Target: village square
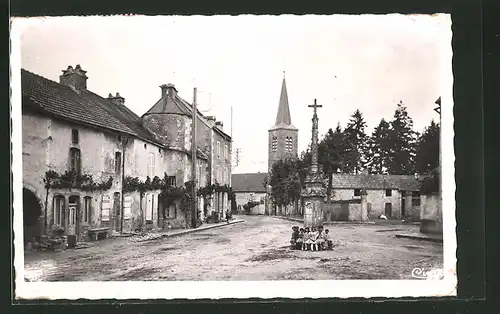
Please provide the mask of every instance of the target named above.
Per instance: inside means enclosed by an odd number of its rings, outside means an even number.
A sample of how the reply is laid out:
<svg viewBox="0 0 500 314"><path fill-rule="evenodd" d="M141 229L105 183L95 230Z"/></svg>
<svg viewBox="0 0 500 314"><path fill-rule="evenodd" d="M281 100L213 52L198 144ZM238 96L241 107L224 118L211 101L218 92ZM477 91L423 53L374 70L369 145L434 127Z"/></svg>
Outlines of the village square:
<svg viewBox="0 0 500 314"><path fill-rule="evenodd" d="M441 96L433 95L431 117L423 129L415 129L403 99L391 106L394 115L389 119L379 118L370 135L361 109L353 107L348 122L322 113L326 107L343 105L311 97L307 103L296 101L287 87L288 80L300 80L283 70L274 98L258 100L275 105L260 116L268 123L267 138L258 138L260 149L267 151L267 172L256 166L254 172L241 170L240 159L244 153L248 160L253 151L241 151L244 139L233 138L233 129L249 133L255 126L251 120L241 120L233 127L233 106L229 122L199 108L198 99L201 92L196 86L191 90L182 90L167 77L157 83L155 99L140 116L127 104L127 90L101 95L89 88L94 77L83 62L62 67L59 77L47 77L28 68L21 69L22 117L22 149L24 276L26 281L248 280L413 279L422 278L422 272L443 268L443 229L441 201L440 134ZM306 139L307 147L300 149L299 134ZM301 108L307 108L307 115L293 115ZM298 130L297 124L308 126Z"/></svg>

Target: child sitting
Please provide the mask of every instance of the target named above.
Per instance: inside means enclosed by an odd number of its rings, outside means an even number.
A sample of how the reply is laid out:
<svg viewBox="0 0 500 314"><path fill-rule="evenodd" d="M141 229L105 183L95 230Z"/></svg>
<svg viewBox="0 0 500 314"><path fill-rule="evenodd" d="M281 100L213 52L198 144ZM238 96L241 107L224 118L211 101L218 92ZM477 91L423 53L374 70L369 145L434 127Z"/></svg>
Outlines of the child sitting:
<svg viewBox="0 0 500 314"><path fill-rule="evenodd" d="M311 242L310 235L310 231L308 227L306 228L305 228L303 240L302 250L306 250L309 249Z"/></svg>
<svg viewBox="0 0 500 314"><path fill-rule="evenodd" d="M298 250L302 249L303 245L304 237L304 232L305 232L304 228L300 228L298 237L296 243L296 247L294 248Z"/></svg>
<svg viewBox="0 0 500 314"><path fill-rule="evenodd" d="M311 232L310 235L310 239L311 251L318 251L317 238L318 240L318 233L315 227L313 227Z"/></svg>
<svg viewBox="0 0 500 314"><path fill-rule="evenodd" d="M331 249L333 249L333 244L329 234L329 229L326 229L325 231L324 238L323 236L326 246L326 248L330 250Z"/></svg>
<svg viewBox="0 0 500 314"><path fill-rule="evenodd" d="M324 250L325 241L324 238L325 233L322 226L321 226L319 227L318 228L318 236L316 241L318 249L320 250Z"/></svg>
<svg viewBox="0 0 500 314"><path fill-rule="evenodd" d="M291 244L291 248L294 249L299 236L299 227L297 226L293 226L292 229L292 234L290 242Z"/></svg>

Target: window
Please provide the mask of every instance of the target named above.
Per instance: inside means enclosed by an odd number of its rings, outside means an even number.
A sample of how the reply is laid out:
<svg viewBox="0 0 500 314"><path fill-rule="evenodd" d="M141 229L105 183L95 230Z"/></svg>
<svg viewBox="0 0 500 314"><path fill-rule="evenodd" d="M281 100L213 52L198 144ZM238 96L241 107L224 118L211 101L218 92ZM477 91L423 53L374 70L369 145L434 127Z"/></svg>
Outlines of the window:
<svg viewBox="0 0 500 314"><path fill-rule="evenodd" d="M153 178L154 176L154 155L153 153L149 153L148 164L148 174L150 178Z"/></svg>
<svg viewBox="0 0 500 314"><path fill-rule="evenodd" d="M174 176L167 176L167 177L166 181L167 180L166 184L169 186L176 186L176 177Z"/></svg>
<svg viewBox="0 0 500 314"><path fill-rule="evenodd" d="M285 151L292 152L293 150L293 141L292 137L288 136L287 136L285 140Z"/></svg>
<svg viewBox="0 0 500 314"><path fill-rule="evenodd" d="M226 174L224 176L225 184L227 184L229 185L229 172L227 167L225 167L224 173Z"/></svg>
<svg viewBox="0 0 500 314"><path fill-rule="evenodd" d="M219 184L220 182L220 177L219 172L220 174L220 168L218 164L216 167L216 172L215 174L216 180Z"/></svg>
<svg viewBox="0 0 500 314"><path fill-rule="evenodd" d="M78 144L79 142L79 133L77 129L72 129L72 143L74 144Z"/></svg>
<svg viewBox="0 0 500 314"><path fill-rule="evenodd" d="M59 195L58 196L54 196L53 201L53 224L62 225L63 223L64 211L64 207L65 199L63 196Z"/></svg>
<svg viewBox="0 0 500 314"><path fill-rule="evenodd" d="M272 138L272 151L275 152L277 151L277 146L278 146L277 142L277 138L278 137L274 136Z"/></svg>
<svg viewBox="0 0 500 314"><path fill-rule="evenodd" d="M228 159L229 156L228 151L228 146L229 145L225 144L224 155L224 159Z"/></svg>
<svg viewBox="0 0 500 314"><path fill-rule="evenodd" d="M388 197L392 196L392 190L390 189L386 189L385 193L386 197Z"/></svg>
<svg viewBox="0 0 500 314"><path fill-rule="evenodd" d="M71 148L70 151L70 171L80 174L81 170L81 154L79 149L75 148Z"/></svg>
<svg viewBox="0 0 500 314"><path fill-rule="evenodd" d="M176 203L171 203L173 204L170 204L166 211L165 209L165 214L167 218L177 218L177 208Z"/></svg>
<svg viewBox="0 0 500 314"><path fill-rule="evenodd" d="M87 196L88 197L84 197L84 201L83 216L83 222L90 223L91 221L92 212L91 209L91 204L92 198Z"/></svg>
<svg viewBox="0 0 500 314"><path fill-rule="evenodd" d="M200 163L198 167L198 183L201 184L202 174L202 164Z"/></svg>
<svg viewBox="0 0 500 314"><path fill-rule="evenodd" d="M115 173L117 174L121 173L121 152L115 152Z"/></svg>
<svg viewBox="0 0 500 314"><path fill-rule="evenodd" d="M219 160L220 156L220 151L221 145L219 141L217 143L217 157Z"/></svg>
<svg viewBox="0 0 500 314"><path fill-rule="evenodd" d="M361 194L361 190L359 189L354 189L354 196L360 196Z"/></svg>

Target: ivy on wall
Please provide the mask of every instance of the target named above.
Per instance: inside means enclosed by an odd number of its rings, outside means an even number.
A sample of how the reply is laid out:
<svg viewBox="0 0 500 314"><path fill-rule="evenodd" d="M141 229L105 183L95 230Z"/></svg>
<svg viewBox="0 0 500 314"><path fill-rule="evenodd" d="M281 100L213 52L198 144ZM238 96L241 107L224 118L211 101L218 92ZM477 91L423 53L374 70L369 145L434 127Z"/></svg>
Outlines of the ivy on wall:
<svg viewBox="0 0 500 314"><path fill-rule="evenodd" d="M126 176L124 180L124 187L123 185L124 192L132 192L136 191L141 193L142 197L146 191L156 191L161 190L161 195L169 199L179 199L184 198L186 194L191 195L192 187L192 181L187 181L183 187L173 186L168 183L168 177L165 172L163 180L156 176L152 179L148 176L145 181L142 181L137 177ZM220 193L225 192L230 196L230 199L234 198L234 194L231 187L227 185L220 185L217 183L198 188L197 195L205 197L216 192Z"/></svg>
<svg viewBox="0 0 500 314"><path fill-rule="evenodd" d="M92 175L88 174L79 174L73 171L66 171L63 173L59 173L53 170L48 170L45 174L43 181L47 190L51 188L66 189L71 189L75 188L79 189L83 191L102 191L109 190L112 186L113 182L113 178L110 176L108 180L99 182L94 182Z"/></svg>

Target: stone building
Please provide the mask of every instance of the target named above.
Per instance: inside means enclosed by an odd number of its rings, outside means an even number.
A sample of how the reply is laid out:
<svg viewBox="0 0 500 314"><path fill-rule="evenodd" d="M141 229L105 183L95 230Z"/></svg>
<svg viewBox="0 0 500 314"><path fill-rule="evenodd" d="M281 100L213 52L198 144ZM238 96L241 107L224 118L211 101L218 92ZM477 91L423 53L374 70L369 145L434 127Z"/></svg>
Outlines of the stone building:
<svg viewBox="0 0 500 314"><path fill-rule="evenodd" d="M252 214L261 215L265 214L266 198L266 189L263 184L264 181L268 173L245 173L241 174L232 174L233 191L235 193L238 212L243 212L243 206L249 202L260 202L261 204L252 208L250 213Z"/></svg>
<svg viewBox="0 0 500 314"><path fill-rule="evenodd" d="M178 200L168 203L160 194L160 190L148 190L142 195L137 191L126 191L124 182L128 179L137 178L142 181L156 177L167 180L172 186L182 186L191 179L191 105L178 96L174 85L161 85L161 99L141 118L125 106L125 99L118 94L104 98L88 90L86 72L78 65L64 70L58 83L22 69L23 196L23 209L25 225L25 241L56 225L62 226L66 234L75 234L80 239L87 237L89 229L106 228L111 232L128 231L138 228L186 227L186 216ZM227 156L230 166L231 138L220 128L212 124L198 111L197 144L198 148L196 157L198 186L204 186L215 182L212 175L214 147L213 143L215 138L228 147ZM73 181L46 188L47 173L66 178L65 173L79 174L70 180L85 180L87 188L77 187ZM199 208L207 208L206 212L212 210L210 195L207 202L199 198Z"/></svg>
<svg viewBox="0 0 500 314"><path fill-rule="evenodd" d="M353 201L350 203L357 204L356 200L361 200L362 192L366 190L366 202L368 218L377 218L383 214L388 218L400 219L410 217L419 217L420 213L420 204L419 183L418 179L413 176L399 175L355 174L334 174L332 177L332 188L330 196L331 204L325 203L325 212L331 211L341 211L330 213L338 220L356 220L358 215L353 215L349 210L348 201ZM334 206L341 203L346 206ZM325 180L325 186L327 186L327 180ZM358 205L352 205L353 209Z"/></svg>

